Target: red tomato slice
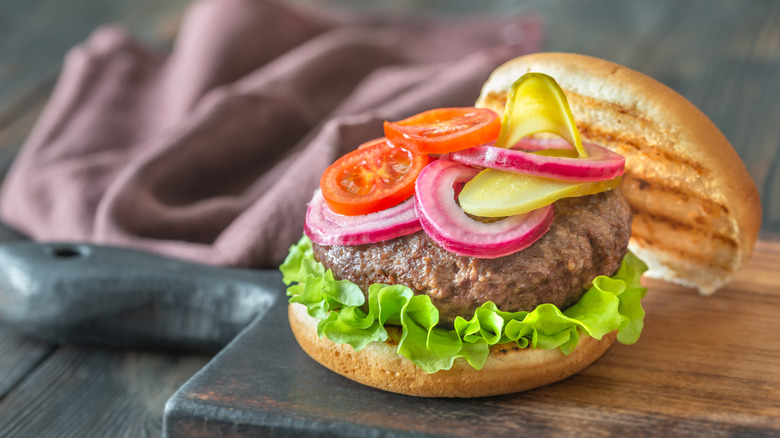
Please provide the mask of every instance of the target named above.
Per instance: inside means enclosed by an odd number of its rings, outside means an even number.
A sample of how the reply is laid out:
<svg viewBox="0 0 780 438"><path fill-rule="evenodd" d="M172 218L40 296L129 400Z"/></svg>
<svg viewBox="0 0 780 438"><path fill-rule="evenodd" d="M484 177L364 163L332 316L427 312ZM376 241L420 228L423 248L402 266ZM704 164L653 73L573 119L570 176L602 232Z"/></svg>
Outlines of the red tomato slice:
<svg viewBox="0 0 780 438"><path fill-rule="evenodd" d="M357 149L364 149L372 146L376 144L381 143L387 142L387 138L385 137L381 137L364 143L360 145L359 145Z"/></svg>
<svg viewBox="0 0 780 438"><path fill-rule="evenodd" d="M420 172L429 163L429 157L392 144L385 139L378 139L367 143L340 158L325 170L320 181L320 187L324 198L331 210L339 214L352 216L366 214L382 210L396 205L413 195L415 181Z"/></svg>
<svg viewBox="0 0 780 438"><path fill-rule="evenodd" d="M443 108L426 111L406 119L396 122L384 122L384 128L385 134L390 141L419 153L439 154L456 151L484 144L497 139L500 129L500 121L497 114L493 111L485 108L465 107L458 108Z"/></svg>

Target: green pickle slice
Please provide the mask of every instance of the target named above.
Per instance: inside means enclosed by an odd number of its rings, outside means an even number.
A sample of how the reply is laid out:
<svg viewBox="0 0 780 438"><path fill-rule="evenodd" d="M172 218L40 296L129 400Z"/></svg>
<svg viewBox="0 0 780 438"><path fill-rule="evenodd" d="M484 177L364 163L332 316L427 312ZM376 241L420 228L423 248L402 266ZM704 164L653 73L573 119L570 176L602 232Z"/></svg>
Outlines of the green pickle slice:
<svg viewBox="0 0 780 438"><path fill-rule="evenodd" d="M620 184L621 177L610 180L591 182L572 182L486 168L464 186L459 196L459 202L464 211L473 215L485 217L502 217L526 213L550 204L562 198L590 195L615 188ZM584 148L565 94L554 79L546 74L532 72L524 75L515 82L510 90L496 147L510 147L526 136L545 132L559 135L575 149L570 151L552 150L534 152L543 155L588 158Z"/></svg>
<svg viewBox="0 0 780 438"><path fill-rule="evenodd" d="M526 213L548 205L562 198L584 196L612 189L619 186L621 178L602 181L578 183L491 169L485 169L465 185L459 196L459 202L464 211L473 215L485 217L502 217Z"/></svg>
<svg viewBox="0 0 780 438"><path fill-rule="evenodd" d="M513 83L508 96L498 139L495 144L496 147L511 147L523 138L529 135L546 132L559 135L575 148L580 158L587 158L587 153L584 148L566 97L563 91L554 79L548 75L530 71Z"/></svg>

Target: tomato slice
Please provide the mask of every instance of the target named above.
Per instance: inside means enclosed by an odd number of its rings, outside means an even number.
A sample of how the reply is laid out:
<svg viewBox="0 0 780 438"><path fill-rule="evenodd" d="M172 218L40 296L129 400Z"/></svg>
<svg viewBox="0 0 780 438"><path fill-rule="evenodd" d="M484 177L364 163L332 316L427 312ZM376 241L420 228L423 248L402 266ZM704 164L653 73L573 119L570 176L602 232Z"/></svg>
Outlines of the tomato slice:
<svg viewBox="0 0 780 438"><path fill-rule="evenodd" d="M359 145L357 149L364 149L375 145L376 144L386 142L388 141L386 137L381 137L364 143L360 145Z"/></svg>
<svg viewBox="0 0 780 438"><path fill-rule="evenodd" d="M320 187L324 198L331 210L339 214L352 216L366 214L382 210L396 205L413 195L415 181L420 172L428 163L430 159L427 155L414 153L408 149L392 144L386 139L377 139L362 145L358 149L343 156L326 169L320 180Z"/></svg>
<svg viewBox="0 0 780 438"><path fill-rule="evenodd" d="M497 139L501 126L498 116L494 111L485 108L465 107L443 108L426 111L406 119L396 122L384 122L384 128L385 134L390 141L419 153L439 154L448 152L452 152L488 143Z"/></svg>

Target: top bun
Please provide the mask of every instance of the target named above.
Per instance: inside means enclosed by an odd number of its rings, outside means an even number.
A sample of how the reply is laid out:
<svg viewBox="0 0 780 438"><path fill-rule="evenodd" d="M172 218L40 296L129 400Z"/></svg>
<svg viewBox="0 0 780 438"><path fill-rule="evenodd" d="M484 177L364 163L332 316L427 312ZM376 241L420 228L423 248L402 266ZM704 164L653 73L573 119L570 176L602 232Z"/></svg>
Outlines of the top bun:
<svg viewBox="0 0 780 438"><path fill-rule="evenodd" d="M760 227L761 209L758 191L745 166L726 138L711 121L688 100L654 79L617 64L588 56L564 53L538 53L517 58L499 67L484 85L476 105L503 113L508 90L514 81L527 72L540 72L552 76L564 90L583 140L600 144L626 157L626 167L622 188L634 215L630 249L649 265L648 275L695 287L707 295L725 284L749 258Z"/></svg>

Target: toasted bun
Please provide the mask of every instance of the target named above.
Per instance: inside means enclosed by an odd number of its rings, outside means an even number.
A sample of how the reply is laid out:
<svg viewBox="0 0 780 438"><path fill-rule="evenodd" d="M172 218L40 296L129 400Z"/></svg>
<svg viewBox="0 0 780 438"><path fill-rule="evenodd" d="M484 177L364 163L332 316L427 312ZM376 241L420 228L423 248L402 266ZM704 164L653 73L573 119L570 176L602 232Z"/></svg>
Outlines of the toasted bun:
<svg viewBox="0 0 780 438"><path fill-rule="evenodd" d="M294 303L289 305L288 314L291 327L298 342L305 352L318 362L333 371L357 382L384 390L408 395L430 397L478 397L513 393L557 382L581 371L605 353L614 340L616 331L604 336L600 341L588 336L581 336L577 348L567 356L557 350L518 349L510 344L493 348L482 370L475 370L462 359L457 359L450 370L428 374L410 361L396 353L397 344L390 342L374 342L357 352L349 344L336 344L325 337L319 338L317 334L317 321L308 315L303 305Z"/></svg>
<svg viewBox="0 0 780 438"><path fill-rule="evenodd" d="M742 161L724 136L710 120L690 102L666 86L642 74L611 62L582 55L562 53L538 53L514 59L498 68L486 82L476 105L503 113L508 89L517 78L530 71L545 73L555 78L565 92L583 140L600 144L626 157L626 169L622 190L633 211L632 239L629 248L649 265L648 275L695 287L705 294L711 293L726 283L749 258L760 227L761 207L758 192Z"/></svg>

